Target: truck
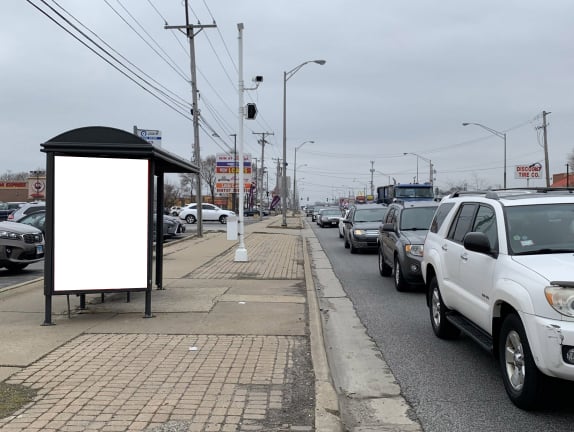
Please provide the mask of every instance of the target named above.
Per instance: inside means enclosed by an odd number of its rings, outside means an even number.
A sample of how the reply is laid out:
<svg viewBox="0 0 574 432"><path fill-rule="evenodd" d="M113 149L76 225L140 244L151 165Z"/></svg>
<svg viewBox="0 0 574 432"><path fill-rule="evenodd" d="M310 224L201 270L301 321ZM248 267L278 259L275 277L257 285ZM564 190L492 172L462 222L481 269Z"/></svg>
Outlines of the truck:
<svg viewBox="0 0 574 432"><path fill-rule="evenodd" d="M376 202L378 203L389 204L396 200L410 201L419 200L434 200L433 185L427 182L428 183L413 183L403 184L399 183L382 186L377 187L377 191Z"/></svg>

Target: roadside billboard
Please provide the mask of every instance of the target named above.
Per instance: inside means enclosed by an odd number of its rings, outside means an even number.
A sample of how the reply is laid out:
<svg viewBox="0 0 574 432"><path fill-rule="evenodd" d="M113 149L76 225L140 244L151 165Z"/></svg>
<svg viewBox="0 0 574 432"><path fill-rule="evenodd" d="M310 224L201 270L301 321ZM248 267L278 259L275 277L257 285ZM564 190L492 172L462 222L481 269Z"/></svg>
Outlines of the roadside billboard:
<svg viewBox="0 0 574 432"><path fill-rule="evenodd" d="M216 193L239 193L239 164L238 155L228 154L222 153L224 154L216 154L215 181ZM251 154L244 154L243 172L244 174L244 190L249 192L252 182L252 171Z"/></svg>

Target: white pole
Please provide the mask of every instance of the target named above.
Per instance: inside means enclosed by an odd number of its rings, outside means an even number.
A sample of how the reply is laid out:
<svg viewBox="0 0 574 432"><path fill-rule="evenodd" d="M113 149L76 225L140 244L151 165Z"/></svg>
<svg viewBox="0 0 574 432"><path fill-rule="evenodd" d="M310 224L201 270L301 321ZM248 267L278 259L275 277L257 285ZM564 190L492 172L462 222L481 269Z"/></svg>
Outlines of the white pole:
<svg viewBox="0 0 574 432"><path fill-rule="evenodd" d="M235 253L234 261L239 262L244 262L248 261L248 256L244 241L244 156L243 152L244 138L244 130L243 126L244 112L244 92L243 69L243 53L242 32L244 27L243 23L237 23L238 33L238 68L239 90L238 128L239 146L239 198L238 221L238 237L239 243Z"/></svg>

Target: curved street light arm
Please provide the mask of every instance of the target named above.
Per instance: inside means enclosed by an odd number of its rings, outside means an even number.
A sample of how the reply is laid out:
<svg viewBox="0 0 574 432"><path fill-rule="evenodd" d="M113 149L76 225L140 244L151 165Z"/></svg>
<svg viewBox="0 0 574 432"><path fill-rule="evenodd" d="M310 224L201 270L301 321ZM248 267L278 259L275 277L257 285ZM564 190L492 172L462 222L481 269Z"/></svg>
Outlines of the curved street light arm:
<svg viewBox="0 0 574 432"><path fill-rule="evenodd" d="M478 126L484 129L500 138L504 140L504 165L503 182L503 186L506 190L507 184L507 170L506 166L507 162L507 144L506 139L507 135L505 132L501 132L486 126L482 124L471 122L463 122L462 124L463 126L474 125Z"/></svg>
<svg viewBox="0 0 574 432"><path fill-rule="evenodd" d="M486 126L478 123L469 122L465 122L461 124L464 126L471 125L475 125L480 127L499 137L504 139L507 133L501 132Z"/></svg>
<svg viewBox="0 0 574 432"><path fill-rule="evenodd" d="M311 60L302 63L291 70L287 72L283 73L285 74L285 81L289 80L292 76L296 73L304 66L309 63L316 63L320 65L323 65L327 62L324 60Z"/></svg>

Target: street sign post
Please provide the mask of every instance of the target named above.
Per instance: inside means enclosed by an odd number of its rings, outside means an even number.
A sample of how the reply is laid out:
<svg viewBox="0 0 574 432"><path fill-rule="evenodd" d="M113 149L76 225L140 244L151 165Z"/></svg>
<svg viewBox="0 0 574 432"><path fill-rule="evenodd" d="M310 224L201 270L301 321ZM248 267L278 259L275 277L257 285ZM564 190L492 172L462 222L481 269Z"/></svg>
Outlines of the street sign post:
<svg viewBox="0 0 574 432"><path fill-rule="evenodd" d="M139 137L151 144L160 147L162 143L161 139L161 131L157 130L153 130L141 129L134 128L134 133Z"/></svg>

